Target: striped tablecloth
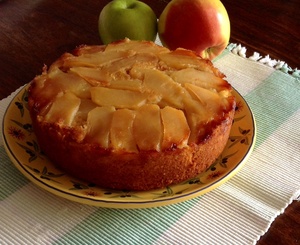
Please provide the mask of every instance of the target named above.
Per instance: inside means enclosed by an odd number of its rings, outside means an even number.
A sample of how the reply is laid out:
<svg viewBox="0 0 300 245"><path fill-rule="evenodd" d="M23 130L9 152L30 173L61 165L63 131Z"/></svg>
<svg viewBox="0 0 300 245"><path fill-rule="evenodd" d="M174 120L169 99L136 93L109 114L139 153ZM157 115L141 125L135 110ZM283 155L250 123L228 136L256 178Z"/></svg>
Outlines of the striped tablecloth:
<svg viewBox="0 0 300 245"><path fill-rule="evenodd" d="M13 165L5 152L2 139L0 141L0 244L188 244L253 244L267 231L271 223L287 206L294 199L300 197L300 75L299 70L290 68L287 64L281 61L272 60L269 56L261 57L257 52L250 57L245 57L245 48L231 43L226 50L213 62L221 71L226 74L229 81L241 94L249 104L256 118L257 132L257 138L255 147L249 159L242 169L232 178L221 186L206 194L181 203L161 207L141 209L114 209L89 206L67 200L50 193L36 186L25 178ZM0 119L1 123L6 108L16 91L13 95L0 101Z"/></svg>

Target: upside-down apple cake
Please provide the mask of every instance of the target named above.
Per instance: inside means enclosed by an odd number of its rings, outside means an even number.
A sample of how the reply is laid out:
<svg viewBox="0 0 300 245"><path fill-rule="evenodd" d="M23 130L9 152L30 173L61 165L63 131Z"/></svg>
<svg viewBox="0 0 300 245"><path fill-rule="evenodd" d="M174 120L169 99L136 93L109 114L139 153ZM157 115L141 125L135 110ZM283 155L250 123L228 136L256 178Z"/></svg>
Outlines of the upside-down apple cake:
<svg viewBox="0 0 300 245"><path fill-rule="evenodd" d="M230 84L224 79L224 75L208 60L202 59L189 50L179 49L172 51L148 41L131 41L126 39L103 46L80 46L71 53L65 53L48 68L44 67L42 74L34 78L29 87L29 108L35 133L41 148L50 160L58 167L73 176L106 188L129 190L146 190L165 187L193 177L207 169L223 151L229 136L235 109L235 101Z"/></svg>

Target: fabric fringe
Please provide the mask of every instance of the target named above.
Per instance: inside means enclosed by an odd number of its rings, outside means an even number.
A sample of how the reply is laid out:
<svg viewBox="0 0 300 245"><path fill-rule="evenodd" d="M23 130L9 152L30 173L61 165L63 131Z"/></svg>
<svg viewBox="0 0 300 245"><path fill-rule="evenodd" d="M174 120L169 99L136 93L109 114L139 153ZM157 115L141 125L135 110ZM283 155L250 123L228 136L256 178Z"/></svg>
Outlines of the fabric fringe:
<svg viewBox="0 0 300 245"><path fill-rule="evenodd" d="M244 58L246 58L250 60L259 62L275 69L291 75L296 78L300 78L300 70L296 68L294 69L293 69L286 63L284 61L272 59L267 55L263 58L258 52L254 52L253 55L247 58L246 53L247 49L239 44L231 43L227 46L227 50L228 50L234 54L238 55Z"/></svg>
<svg viewBox="0 0 300 245"><path fill-rule="evenodd" d="M300 201L300 191L299 189L295 196L294 200L299 201Z"/></svg>

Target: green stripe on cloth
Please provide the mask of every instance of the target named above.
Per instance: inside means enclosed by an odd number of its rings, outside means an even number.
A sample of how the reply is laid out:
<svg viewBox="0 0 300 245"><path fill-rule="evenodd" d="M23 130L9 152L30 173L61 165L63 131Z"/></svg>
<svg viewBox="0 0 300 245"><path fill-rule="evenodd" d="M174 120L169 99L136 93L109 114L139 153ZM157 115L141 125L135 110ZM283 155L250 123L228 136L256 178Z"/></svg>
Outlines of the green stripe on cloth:
<svg viewBox="0 0 300 245"><path fill-rule="evenodd" d="M294 113L300 108L300 91L299 86L300 80L293 77L280 71L275 71L257 87L244 97L249 104L252 109L254 115L256 119L257 133L257 139L255 148L257 147L267 138L285 121Z"/></svg>
<svg viewBox="0 0 300 245"><path fill-rule="evenodd" d="M160 237L162 233L170 227L191 208L199 202L199 197L188 201L174 205L156 208L128 210L124 209L114 209L100 208L81 223L54 243L52 243L57 245L94 244L93 241L98 241L98 244L111 244L112 240L116 244L151 244ZM84 238L84 240L78 240L78 237Z"/></svg>
<svg viewBox="0 0 300 245"><path fill-rule="evenodd" d="M0 200L3 200L10 195L23 186L29 182L17 169L10 160L4 148L4 146L0 146L0 174L1 178L0 183Z"/></svg>

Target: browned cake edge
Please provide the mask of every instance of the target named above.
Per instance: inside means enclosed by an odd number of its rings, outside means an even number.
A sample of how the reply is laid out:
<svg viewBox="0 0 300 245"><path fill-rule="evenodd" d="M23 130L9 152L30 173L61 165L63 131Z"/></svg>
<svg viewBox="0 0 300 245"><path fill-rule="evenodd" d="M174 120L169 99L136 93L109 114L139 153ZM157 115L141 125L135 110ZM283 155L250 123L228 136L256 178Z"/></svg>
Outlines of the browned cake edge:
<svg viewBox="0 0 300 245"><path fill-rule="evenodd" d="M175 149L161 152L151 151L136 153L111 152L96 145L79 143L68 140L68 135L73 133L67 130L65 135L55 124L40 124L33 120L33 126L41 148L52 162L58 167L70 175L100 186L106 188L126 190L147 190L165 187L169 185L178 183L193 177L206 170L216 159L222 152L227 142L231 129L234 112L234 108L224 115L224 120L214 127L210 136L199 144L194 144L182 149Z"/></svg>

